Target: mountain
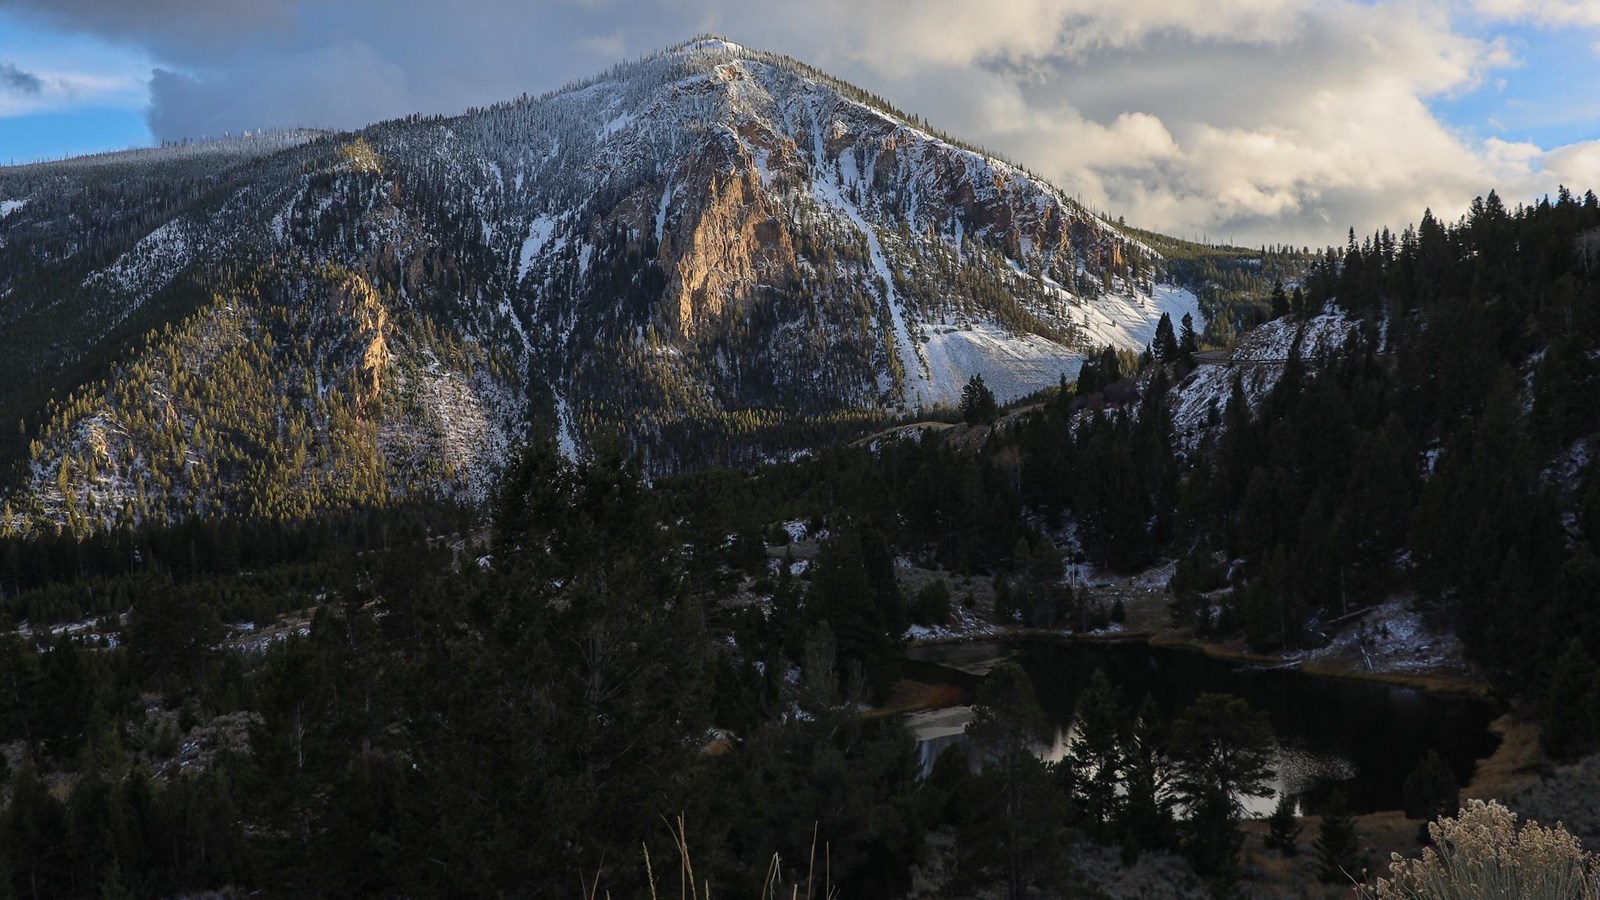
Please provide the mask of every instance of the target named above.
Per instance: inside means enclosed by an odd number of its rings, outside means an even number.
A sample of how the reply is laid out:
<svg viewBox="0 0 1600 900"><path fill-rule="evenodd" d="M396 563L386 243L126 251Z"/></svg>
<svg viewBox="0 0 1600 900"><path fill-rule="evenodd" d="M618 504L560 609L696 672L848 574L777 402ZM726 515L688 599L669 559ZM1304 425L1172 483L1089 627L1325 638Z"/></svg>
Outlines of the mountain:
<svg viewBox="0 0 1600 900"><path fill-rule="evenodd" d="M1004 402L1073 376L1089 347L1143 348L1161 314L1201 316L1194 293L1165 283L1162 257L1141 240L1026 171L935 132L870 95L795 61L706 37L559 90L445 118L408 117L346 135L295 130L0 170L0 416L17 423L19 467L5 522L88 524L226 510L287 519L330 505L425 495L481 501L507 447L534 421L553 429L569 454L618 434L659 474L709 464L748 464L957 400L967 378L980 373Z"/></svg>

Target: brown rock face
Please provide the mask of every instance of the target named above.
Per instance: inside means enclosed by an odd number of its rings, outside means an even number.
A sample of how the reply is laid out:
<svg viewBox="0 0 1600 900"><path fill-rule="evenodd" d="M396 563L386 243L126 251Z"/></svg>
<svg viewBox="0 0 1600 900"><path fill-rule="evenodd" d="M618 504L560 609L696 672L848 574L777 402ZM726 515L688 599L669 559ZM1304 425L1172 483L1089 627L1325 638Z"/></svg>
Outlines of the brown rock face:
<svg viewBox="0 0 1600 900"><path fill-rule="evenodd" d="M731 310L736 311L750 301L758 284L785 284L797 263L788 227L776 206L761 189L758 172L752 161L741 156L732 168L708 173L703 202L661 238L660 260L669 277L662 315L679 336L692 337Z"/></svg>
<svg viewBox="0 0 1600 900"><path fill-rule="evenodd" d="M381 300L368 282L359 276L349 275L336 282L331 294L332 307L337 315L349 315L354 325L353 338L360 348L359 381L363 391L360 400L363 407L381 391L383 375L390 361L390 352L387 341L388 313Z"/></svg>

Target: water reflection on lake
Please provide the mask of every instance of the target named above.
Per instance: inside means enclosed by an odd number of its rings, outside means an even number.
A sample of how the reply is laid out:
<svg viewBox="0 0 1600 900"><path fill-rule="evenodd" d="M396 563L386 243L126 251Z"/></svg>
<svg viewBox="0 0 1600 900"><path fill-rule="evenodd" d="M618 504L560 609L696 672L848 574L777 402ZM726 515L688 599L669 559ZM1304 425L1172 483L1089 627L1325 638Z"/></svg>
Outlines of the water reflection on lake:
<svg viewBox="0 0 1600 900"><path fill-rule="evenodd" d="M999 659L1016 658L1032 678L1038 698L1056 732L1052 742L1036 749L1042 759L1060 760L1072 738L1072 719L1078 695L1097 667L1104 670L1129 707L1136 707L1148 693L1169 722L1203 692L1235 693L1268 713L1279 739L1274 788L1294 795L1312 812L1334 789L1344 790L1357 812L1401 808L1403 782L1430 748L1447 760L1463 785L1470 777L1475 762L1493 752L1497 742L1487 728L1495 713L1483 700L1435 695L1372 683L1313 677L1293 670L1254 668L1212 659L1197 651L1149 647L1140 643L1092 644L1042 640L1013 643L983 643L913 648L908 674L920 680L959 685L970 694L981 678ZM918 739L925 771L946 747L958 744L974 757L963 733L972 707L957 706L908 715L907 724ZM1249 811L1265 815L1277 801L1251 798L1245 802Z"/></svg>

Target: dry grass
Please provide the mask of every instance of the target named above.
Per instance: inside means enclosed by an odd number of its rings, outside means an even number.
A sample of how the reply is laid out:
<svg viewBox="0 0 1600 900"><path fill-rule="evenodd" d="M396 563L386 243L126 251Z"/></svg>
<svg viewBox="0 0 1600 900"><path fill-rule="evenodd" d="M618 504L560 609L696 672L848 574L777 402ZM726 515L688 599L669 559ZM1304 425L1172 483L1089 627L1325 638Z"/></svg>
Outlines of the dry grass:
<svg viewBox="0 0 1600 900"><path fill-rule="evenodd" d="M1492 694L1489 684L1480 678L1454 672L1442 672L1368 671L1357 656L1342 656L1307 661L1300 666L1301 671L1313 676L1375 683L1410 688L1428 693L1489 699Z"/></svg>
<svg viewBox="0 0 1600 900"><path fill-rule="evenodd" d="M805 878L786 883L782 874L783 866L779 855L774 853L768 863L758 900L838 900L838 894L831 882L831 856L829 844L822 844L819 851L817 830L815 825ZM680 814L675 821L667 824L677 858L677 895L680 900L714 900L711 881L696 876L684 817ZM647 845L641 845L642 859L647 881L650 900L671 899L671 884L662 882L658 877ZM585 900L612 900L610 892L601 890L599 874L585 883L582 895Z"/></svg>
<svg viewBox="0 0 1600 900"><path fill-rule="evenodd" d="M954 685L925 683L902 678L892 686L884 703L866 714L873 717L887 716L960 705L963 699L962 690Z"/></svg>
<svg viewBox="0 0 1600 900"><path fill-rule="evenodd" d="M1536 785L1548 762L1539 744L1537 723L1506 713L1490 723L1490 729L1501 741L1494 754L1478 762L1471 780L1463 790L1463 796L1487 800L1505 800Z"/></svg>
<svg viewBox="0 0 1600 900"><path fill-rule="evenodd" d="M1266 820L1254 819L1242 823L1246 839L1242 861L1248 877L1246 882L1250 896L1260 898L1346 898L1355 882L1322 883L1318 877L1319 868L1312 845L1321 826L1321 816L1306 816L1301 819L1302 829L1298 854L1287 857L1265 846L1264 839L1268 830ZM1406 819L1400 811L1384 811L1356 816L1356 830L1363 853L1370 865L1375 866L1395 853L1410 854L1420 851L1420 822ZM1352 872L1353 879L1363 878L1363 872Z"/></svg>

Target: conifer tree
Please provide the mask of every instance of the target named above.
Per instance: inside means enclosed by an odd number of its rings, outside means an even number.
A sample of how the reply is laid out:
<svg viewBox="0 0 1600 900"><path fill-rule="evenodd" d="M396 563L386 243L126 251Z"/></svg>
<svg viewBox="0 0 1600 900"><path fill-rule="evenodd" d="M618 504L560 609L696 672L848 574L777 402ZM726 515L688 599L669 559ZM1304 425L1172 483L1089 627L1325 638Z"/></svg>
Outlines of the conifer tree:
<svg viewBox="0 0 1600 900"><path fill-rule="evenodd" d="M1158 321L1151 347L1154 356L1163 362L1170 362L1178 359L1179 345L1174 332L1172 321L1168 313L1163 312Z"/></svg>
<svg viewBox="0 0 1600 900"><path fill-rule="evenodd" d="M1268 833L1264 840L1265 847L1275 849L1285 856L1292 856L1298 854L1298 842L1302 829L1296 808L1296 801L1286 792L1281 792L1273 812L1268 818Z"/></svg>
<svg viewBox="0 0 1600 900"><path fill-rule="evenodd" d="M998 413L998 409L994 395L984 382L982 374L974 374L963 388L960 409L963 420L969 425L986 424L993 421Z"/></svg>
<svg viewBox="0 0 1600 900"><path fill-rule="evenodd" d="M1337 882L1361 878L1361 850L1354 819L1344 792L1335 792L1322 811L1322 820L1313 846L1317 858L1319 877L1325 882Z"/></svg>
<svg viewBox="0 0 1600 900"><path fill-rule="evenodd" d="M1225 890L1235 881L1242 840L1239 824L1243 812L1239 796L1271 796L1269 759L1275 742L1266 714L1252 709L1245 700L1228 694L1202 694L1173 725L1168 750L1174 769L1174 793L1189 812L1184 847L1192 865L1218 889Z"/></svg>
<svg viewBox="0 0 1600 900"><path fill-rule="evenodd" d="M1572 638L1556 661L1543 702L1540 726L1540 740L1545 750L1553 759L1568 760L1589 751L1595 746L1597 727L1596 714L1600 707L1596 666L1579 638Z"/></svg>
<svg viewBox="0 0 1600 900"><path fill-rule="evenodd" d="M1448 765L1435 750L1430 749L1403 785L1404 804L1406 817L1413 819L1432 820L1437 818L1453 816L1459 811L1460 795L1455 776Z"/></svg>
<svg viewBox="0 0 1600 900"><path fill-rule="evenodd" d="M1165 727L1161 713L1153 698L1147 694L1138 711L1123 750L1122 766L1125 795L1121 810L1121 826L1125 843L1141 849L1165 849L1174 844L1172 801L1167 788Z"/></svg>
<svg viewBox="0 0 1600 900"><path fill-rule="evenodd" d="M1008 900L1021 900L1037 886L1056 886L1061 878L1062 809L1043 764L1034 756L1034 747L1049 737L1049 727L1026 672L1016 662L1006 661L989 672L979 690L972 720L965 730L984 756L983 778L991 787L986 793L994 805L987 815L969 824L958 866L967 880L992 879L1001 882Z"/></svg>
<svg viewBox="0 0 1600 900"><path fill-rule="evenodd" d="M1079 699L1075 722L1076 733L1064 762L1072 771L1078 801L1092 834L1103 839L1110 824L1121 815L1122 755L1122 737L1125 729L1119 695L1102 670L1096 669Z"/></svg>
<svg viewBox="0 0 1600 900"><path fill-rule="evenodd" d="M1191 313L1185 312L1182 318L1178 341L1181 358L1185 364L1192 365L1192 358L1199 348L1199 340L1195 330L1193 317Z"/></svg>

